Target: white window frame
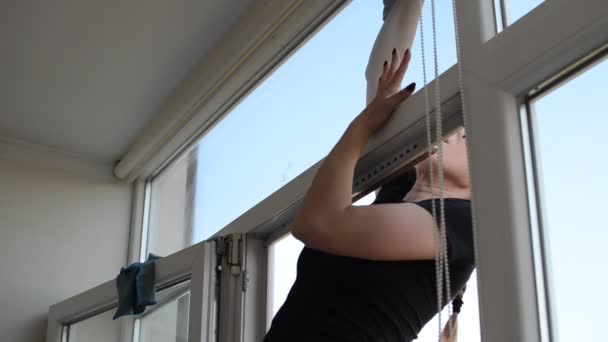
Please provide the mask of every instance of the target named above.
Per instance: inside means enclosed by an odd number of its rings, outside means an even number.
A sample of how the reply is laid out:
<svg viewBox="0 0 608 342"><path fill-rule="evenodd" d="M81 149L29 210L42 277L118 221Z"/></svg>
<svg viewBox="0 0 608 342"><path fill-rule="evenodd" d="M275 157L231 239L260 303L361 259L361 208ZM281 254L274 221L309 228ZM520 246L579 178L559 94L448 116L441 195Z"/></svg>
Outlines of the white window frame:
<svg viewBox="0 0 608 342"><path fill-rule="evenodd" d="M542 271L535 262L532 234L537 218L531 215L530 205L533 205L527 175L525 136L519 110L527 94L541 84L608 41L608 2L604 0L549 0L538 6L527 15L497 34L494 0L461 0L456 2L457 8L462 58L460 62L464 87L465 117L471 169L481 327L482 341L545 341L551 339L551 333L542 328L543 307L538 305L545 293L537 290L537 284L543 284ZM266 328L265 289L268 243L284 234L319 166L319 162L221 230L213 237L240 236L241 274L221 283L220 341L257 341ZM357 199L372 190L397 169L410 165L426 147L424 120L425 106L422 92L417 92L383 131L371 140L356 168L353 198ZM61 326L91 314L115 302L114 283L110 281L51 308L47 341L61 341ZM192 274L192 291L202 291L204 281L208 288L211 274L205 274L187 262L197 260L208 272L209 258L200 255L210 251L203 242L158 261L164 275L169 279L171 274ZM440 75L442 111L444 115L444 133L449 133L463 123L457 66ZM208 299L199 292L191 304L191 332L190 340L199 341L203 319L201 309ZM200 249L198 257L179 257ZM430 98L434 98L432 82L428 87ZM307 39L301 36L296 45L289 45L290 49ZM285 57L290 54L284 50L279 56Z"/></svg>
<svg viewBox="0 0 608 342"><path fill-rule="evenodd" d="M557 322L551 319L558 316L555 304L556 300L553 282L555 278L549 268L547 250L547 244L549 240L549 232L546 228L547 214L544 210L542 195L543 193L541 165L539 165L538 156L537 133L533 128L538 128L537 118L533 104L536 99L550 93L555 89L575 79L582 73L592 70L596 63L601 63L608 55L608 41L604 46L594 51L545 82L526 97L523 102L522 115L523 132L528 136L524 137L528 150L526 157L526 162L528 166L529 191L532 202L531 207L533 211L532 217L536 217L536 222L533 222L534 228L532 237L534 246L535 260L537 267L542 274L542 286L538 286L543 293L538 306L545 308L543 315L546 319L542 327L546 335L555 339L559 336Z"/></svg>
<svg viewBox="0 0 608 342"><path fill-rule="evenodd" d="M247 239L263 243L255 248L246 250L248 260L255 260L256 269L254 277L250 277L249 284L259 281L258 287L263 286L263 291L241 292L236 293L231 291L221 293L233 297L225 300L230 309L242 314L225 318L230 326L229 331L242 331L245 324L265 329L267 325L267 308L266 293L268 253L269 245L289 231L289 224L300 206L303 197L310 185L322 160L296 178L216 233L213 238L235 235L245 235ZM411 167L420 156L426 153L426 137L424 93L419 91L408 100L408 105L400 107L388 127L370 141L363 154L355 170L353 202L375 189L388 177L405 167ZM444 133L454 132L462 124L462 114L460 103L457 68L454 66L440 76L442 110L444 122ZM225 337L220 329L220 342L229 341L259 341L259 335L235 334ZM428 87L430 98L434 96L434 81ZM246 306L247 302L257 303L257 307ZM436 106L430 105L433 111ZM222 288L228 284L223 282ZM245 270L249 267L244 263Z"/></svg>
<svg viewBox="0 0 608 342"><path fill-rule="evenodd" d="M190 284L189 340L198 341L215 342L215 336L206 333L210 331L215 331L215 322L216 258L216 249L215 242L211 241L197 244L155 262L155 286L158 291L189 280ZM106 311L115 309L118 303L115 280L110 280L50 307L48 317L46 342L65 342L67 338L68 326ZM127 318L128 325L121 324L121 341L133 341L134 327L132 318ZM130 331L124 327L131 326Z"/></svg>
<svg viewBox="0 0 608 342"><path fill-rule="evenodd" d="M473 184L473 210L477 228L477 239L479 295L483 341L537 341L557 338L549 331L542 331L539 317L546 317L546 309L537 305L544 300L538 297L536 283L543 274L542 270L535 269L534 251L531 236L537 217L530 217L529 206L533 204L529 196L527 185L525 155L519 109L526 95L544 82L584 57L608 41L608 3L600 0L571 1L563 0L546 1L496 36L491 32L495 24L490 21L492 10L483 0L459 1L458 8L461 37L462 64L464 83L471 173Z"/></svg>
<svg viewBox="0 0 608 342"><path fill-rule="evenodd" d="M227 35L224 40L185 86L179 89L182 98L188 98L185 102L171 103L160 116L162 124L155 123L155 127L172 126L171 131L162 140L171 140L167 145L158 144L156 153L143 153L143 161L136 161L134 169L128 168L128 176L124 177L115 169L116 176L133 182L132 214L127 264L146 259L150 203L152 180L181 155L187 153L197 140L259 83L346 5L350 0L272 0L268 1L258 1ZM105 311L116 305L114 279L50 307L48 317L47 341L62 341L67 338L66 326ZM188 274L193 278L203 277L205 282L211 278L209 267L202 271L188 268L198 259L188 260L189 253L183 252L203 247L208 242L203 242L163 258L159 266L183 275ZM121 342L132 342L137 328L137 318L123 318L121 325ZM168 113L186 111L187 115L176 124L163 121ZM194 303L202 298L191 295L191 311L190 322L197 322L192 310L199 310ZM157 274L157 287L165 286L166 280ZM249 246L257 245L252 237ZM208 259L196 262L210 264ZM205 286L206 293L212 290ZM194 339L192 332L188 340ZM215 253L212 261L215 267ZM191 285L194 289L195 283L193 279ZM247 326L247 331L254 329Z"/></svg>
<svg viewBox="0 0 608 342"><path fill-rule="evenodd" d="M470 0L457 2L457 8L462 56L462 71L471 173L473 182L473 213L476 224L476 245L482 337L483 341L536 341L555 340L555 334L546 329L547 309L538 303L547 303L546 291L537 288L538 283L544 287L543 271L535 260L532 236L537 218L531 215L530 208L534 201L530 197L526 174L526 154L519 107L528 93L608 41L608 2L601 0L572 1L562 0L546 1L498 34L492 1ZM229 225L216 235L232 233L248 233L266 237L268 244L284 234L316 172L320 162ZM387 145L411 146L419 135L416 127L408 125L402 118L421 118L425 109L419 92L408 103L385 130L369 144L357 167L355 178L364 184L354 184L354 199L376 186L374 171L393 158L394 152ZM457 121L452 114L459 114L460 104L456 69L452 68L440 77L446 135ZM412 160L413 155L398 162L399 168ZM246 321L260 319L259 317L245 317ZM257 257L267 257L267 251ZM435 90L431 83L429 91Z"/></svg>

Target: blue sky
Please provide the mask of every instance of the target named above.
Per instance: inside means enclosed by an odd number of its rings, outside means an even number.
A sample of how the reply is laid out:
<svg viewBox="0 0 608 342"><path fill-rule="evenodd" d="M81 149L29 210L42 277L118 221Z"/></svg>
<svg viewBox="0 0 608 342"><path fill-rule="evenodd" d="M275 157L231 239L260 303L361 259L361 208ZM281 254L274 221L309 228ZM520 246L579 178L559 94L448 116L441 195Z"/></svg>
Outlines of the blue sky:
<svg viewBox="0 0 608 342"><path fill-rule="evenodd" d="M382 1L354 0L351 4L247 97L199 143L195 224L198 241L205 239L304 171L328 153L348 124L365 106L365 70L372 45L382 23ZM608 192L608 182L602 176L607 165L602 138L603 129L608 125L607 113L600 100L606 87L603 83L608 77L608 63L604 63L536 102L538 160L542 166L543 201L549 247L551 251L550 266L559 317L561 341L592 339L581 337L578 327L602 324L600 309L608 304L600 289L608 283L608 271L599 264L603 243L608 242L608 225L601 219L603 195ZM456 62L451 1L438 1L438 40L440 72L444 71ZM423 86L418 38L412 49L413 59L404 82L416 81L419 89ZM536 0L510 0L510 14L514 21L541 2ZM428 79L432 79L431 21L428 0L425 12ZM469 327L462 340L471 341L479 340L474 323L467 323ZM473 292L469 287L467 306L463 309L475 318ZM279 267L296 267L288 262ZM593 334L594 329L588 328L586 333ZM579 312L592 312L591 317Z"/></svg>

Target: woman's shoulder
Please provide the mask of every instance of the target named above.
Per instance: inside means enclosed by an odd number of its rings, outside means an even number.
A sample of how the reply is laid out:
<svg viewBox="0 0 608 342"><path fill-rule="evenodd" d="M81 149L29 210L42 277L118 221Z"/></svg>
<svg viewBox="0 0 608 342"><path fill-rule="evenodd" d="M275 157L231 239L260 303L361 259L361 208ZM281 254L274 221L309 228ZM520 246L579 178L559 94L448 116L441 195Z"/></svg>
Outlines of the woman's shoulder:
<svg viewBox="0 0 608 342"><path fill-rule="evenodd" d="M472 223L471 200L459 198L445 198L444 203L445 223L446 221L448 244L448 251L450 260L460 259L460 260L473 262L474 258L474 248ZM433 213L433 202L435 205L435 213L438 227L440 224L440 199L429 199L420 201L414 203L425 209L431 214Z"/></svg>

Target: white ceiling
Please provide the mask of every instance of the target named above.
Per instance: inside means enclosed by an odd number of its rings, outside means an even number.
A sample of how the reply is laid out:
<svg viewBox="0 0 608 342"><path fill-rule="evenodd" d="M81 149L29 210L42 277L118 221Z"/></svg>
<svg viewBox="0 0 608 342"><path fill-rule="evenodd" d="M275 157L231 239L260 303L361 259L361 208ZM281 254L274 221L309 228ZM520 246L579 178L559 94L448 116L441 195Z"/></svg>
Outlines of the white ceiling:
<svg viewBox="0 0 608 342"><path fill-rule="evenodd" d="M41 144L100 161L110 162L121 156L171 93L253 0L53 0L11 0L2 2L0 15L0 136Z"/></svg>

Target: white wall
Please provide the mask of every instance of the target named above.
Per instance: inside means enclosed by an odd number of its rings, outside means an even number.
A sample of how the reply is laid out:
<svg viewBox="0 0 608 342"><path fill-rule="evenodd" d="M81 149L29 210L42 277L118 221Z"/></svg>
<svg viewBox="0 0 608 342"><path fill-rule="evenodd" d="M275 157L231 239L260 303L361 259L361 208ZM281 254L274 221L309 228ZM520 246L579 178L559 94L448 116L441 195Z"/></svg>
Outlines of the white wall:
<svg viewBox="0 0 608 342"><path fill-rule="evenodd" d="M43 341L46 330L46 318L49 306L114 277L127 259L131 197L131 186L114 182L109 174L99 171L99 166L67 158L55 158L44 151L28 152L26 148L11 146L0 141L0 341L21 342Z"/></svg>

